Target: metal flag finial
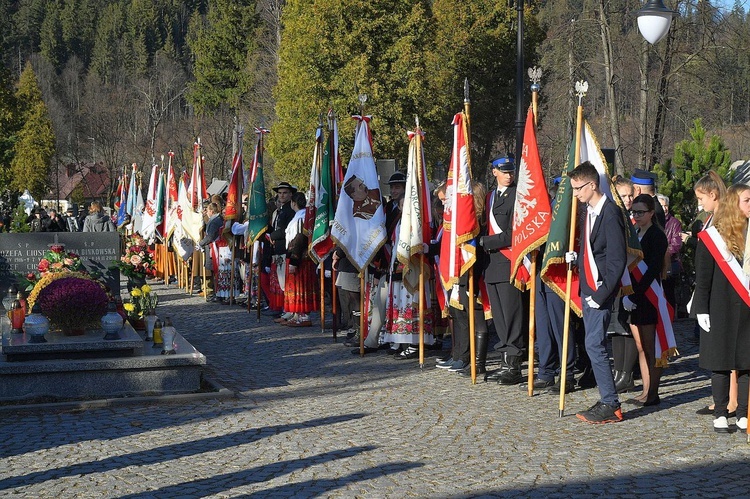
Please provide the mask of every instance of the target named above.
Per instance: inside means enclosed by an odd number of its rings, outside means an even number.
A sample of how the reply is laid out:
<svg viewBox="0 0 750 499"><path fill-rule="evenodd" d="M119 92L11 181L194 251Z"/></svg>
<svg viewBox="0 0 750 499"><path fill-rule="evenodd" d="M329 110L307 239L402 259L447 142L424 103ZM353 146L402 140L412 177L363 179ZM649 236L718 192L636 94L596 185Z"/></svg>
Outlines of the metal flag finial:
<svg viewBox="0 0 750 499"><path fill-rule="evenodd" d="M575 82L575 94L579 99L579 105L581 105L582 98L585 96L588 90L588 82L584 80L579 81Z"/></svg>
<svg viewBox="0 0 750 499"><path fill-rule="evenodd" d="M419 119L418 115L415 115L415 119L416 127L418 128L420 127L419 120Z"/></svg>
<svg viewBox="0 0 750 499"><path fill-rule="evenodd" d="M464 85L464 102L466 103L470 103L469 92L469 85L468 78L465 78Z"/></svg>
<svg viewBox="0 0 750 499"><path fill-rule="evenodd" d="M531 88L531 92L538 92L540 89L539 81L540 83L542 76L542 69L536 66L535 66L528 69L528 75L532 83Z"/></svg>

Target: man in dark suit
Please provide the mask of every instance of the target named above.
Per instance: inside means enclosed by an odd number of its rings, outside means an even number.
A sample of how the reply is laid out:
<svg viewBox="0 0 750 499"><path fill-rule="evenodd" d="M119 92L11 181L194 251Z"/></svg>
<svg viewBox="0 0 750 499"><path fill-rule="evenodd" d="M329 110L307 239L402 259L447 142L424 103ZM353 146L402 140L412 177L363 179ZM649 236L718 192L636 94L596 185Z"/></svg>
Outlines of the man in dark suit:
<svg viewBox="0 0 750 499"><path fill-rule="evenodd" d="M216 203L210 203L206 209L208 220L205 227L205 234L198 244L204 255L204 266L206 270L206 282L207 292L206 301L218 301L214 293L215 286L213 280L213 262L211 257L210 244L217 240L220 236L224 221L221 215L221 210Z"/></svg>
<svg viewBox="0 0 750 499"><path fill-rule="evenodd" d="M484 278L489 296L495 330L500 340L498 348L501 354L501 366L499 370L486 375L485 379L505 385L519 384L523 379L521 372L523 341L522 329L523 311L521 292L510 281L511 262L505 253L509 251L512 241L512 219L516 194L514 157L509 156L498 158L492 161L492 172L497 182L497 188L487 192L487 235L480 238L480 243L489 256L489 262L484 271Z"/></svg>
<svg viewBox="0 0 750 499"><path fill-rule="evenodd" d="M582 227L580 251L566 254L566 260L570 263L577 260L579 269L586 351L589 356L601 399L588 410L577 413L577 417L589 423L605 423L622 421L622 414L606 347L606 334L611 317L611 310L620 285L620 280L626 267L627 253L624 221L619 207L599 189L600 176L594 165L587 161L579 165L569 173L571 188L579 203L587 205L586 217Z"/></svg>

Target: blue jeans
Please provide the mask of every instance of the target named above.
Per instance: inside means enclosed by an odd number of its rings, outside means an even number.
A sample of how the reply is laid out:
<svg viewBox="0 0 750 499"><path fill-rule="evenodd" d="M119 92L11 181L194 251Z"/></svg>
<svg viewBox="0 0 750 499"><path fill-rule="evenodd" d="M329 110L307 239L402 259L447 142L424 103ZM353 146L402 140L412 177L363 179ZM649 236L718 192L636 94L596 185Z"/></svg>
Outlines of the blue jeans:
<svg viewBox="0 0 750 499"><path fill-rule="evenodd" d="M585 346L590 359L592 368L600 393L601 401L610 406L619 407L620 403L617 394L606 347L606 334L611 318L611 309L596 309L589 307L586 301L586 296L582 295L583 313L583 319L585 331Z"/></svg>

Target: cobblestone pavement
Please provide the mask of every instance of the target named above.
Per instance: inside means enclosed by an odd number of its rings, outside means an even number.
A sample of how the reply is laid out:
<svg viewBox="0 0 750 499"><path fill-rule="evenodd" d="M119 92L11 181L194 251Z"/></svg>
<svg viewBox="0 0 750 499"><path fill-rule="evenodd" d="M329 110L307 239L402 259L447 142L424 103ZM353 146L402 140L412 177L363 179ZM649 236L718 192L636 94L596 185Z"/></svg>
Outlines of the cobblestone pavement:
<svg viewBox="0 0 750 499"><path fill-rule="evenodd" d="M82 410L51 410L3 413L4 424L0 436L0 494L33 497L407 497L564 497L637 495L656 498L749 496L750 448L742 434L718 435L712 431L710 416L696 416L695 411L711 402L708 375L697 368L697 345L691 341L692 322L678 322L678 345L682 354L664 374L660 406L640 409L625 405L625 420L620 424L587 425L573 415L598 400L596 388L569 394L564 418L558 418L558 396L540 394L531 398L517 388L481 383L473 386L463 378L435 369L433 353L421 371L416 361L397 361L384 353L368 354L363 360L318 328L286 328L264 316L259 323L241 307L210 304L162 286L155 286L161 297L160 313L172 316L178 330L209 358L208 376L238 394L233 400L145 404Z"/></svg>

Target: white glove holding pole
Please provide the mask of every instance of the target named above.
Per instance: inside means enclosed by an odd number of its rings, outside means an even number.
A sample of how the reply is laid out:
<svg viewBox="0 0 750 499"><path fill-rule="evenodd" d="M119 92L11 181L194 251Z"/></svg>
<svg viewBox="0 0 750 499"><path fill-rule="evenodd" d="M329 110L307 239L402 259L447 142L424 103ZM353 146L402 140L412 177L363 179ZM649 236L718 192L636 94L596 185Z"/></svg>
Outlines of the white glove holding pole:
<svg viewBox="0 0 750 499"><path fill-rule="evenodd" d="M629 296L624 296L622 301L623 307L626 311L630 312L636 309L637 305L630 300Z"/></svg>
<svg viewBox="0 0 750 499"><path fill-rule="evenodd" d="M710 318L709 314L697 314L696 316L699 327L708 333L710 330Z"/></svg>
<svg viewBox="0 0 750 499"><path fill-rule="evenodd" d="M568 264L576 264L578 256L576 251L570 251L565 253L565 262Z"/></svg>

